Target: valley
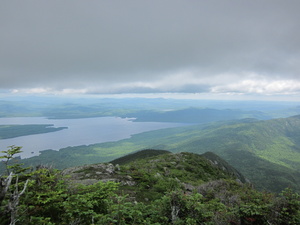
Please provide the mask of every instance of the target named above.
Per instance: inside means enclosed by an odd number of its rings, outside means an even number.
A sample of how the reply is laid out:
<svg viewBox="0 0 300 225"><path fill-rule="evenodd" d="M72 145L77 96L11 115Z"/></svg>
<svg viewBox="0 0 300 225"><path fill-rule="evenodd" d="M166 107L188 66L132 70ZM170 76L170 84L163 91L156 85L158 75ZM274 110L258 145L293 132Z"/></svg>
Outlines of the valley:
<svg viewBox="0 0 300 225"><path fill-rule="evenodd" d="M137 99L114 100L102 99L97 104L95 100L84 101L80 100L67 103L65 99L60 102L51 102L47 105L38 105L36 100L27 105L35 106L40 116L46 116L60 120L66 117L74 118L89 117L91 121L95 115L116 115L126 118L135 118L130 124L159 122L163 124L172 122L186 124L182 126L169 128L158 127L151 131L141 131L126 137L101 143L96 141L90 144L86 143L71 145L57 149L40 149L40 155L32 155L19 161L28 166L36 166L41 164L50 165L58 169L64 169L70 167L103 162L108 162L117 158L144 149L167 150L174 153L183 152L191 152L201 154L208 152L212 152L220 156L244 175L257 189L275 192L280 192L286 187L290 187L296 190L300 191L300 144L299 140L300 130L300 116L295 115L298 103L276 103L272 102L263 104L258 102L252 102L245 104L238 102L216 102L152 99ZM30 116L30 110L19 103L9 102L19 108L21 116ZM78 139L92 136L96 131L89 129L78 134ZM280 114L290 115L293 111L293 116L283 118L276 118ZM118 129L111 129L110 136L115 136ZM131 129L126 125L123 130ZM216 108L206 108L205 105ZM229 109L225 107L230 106L234 109ZM11 113L5 116L13 116ZM51 111L56 112L55 116ZM98 124L94 124L96 129Z"/></svg>
<svg viewBox="0 0 300 225"><path fill-rule="evenodd" d="M200 1L100 1L60 0L56 1L3 1L0 10L0 225L233 225L300 225L300 10L300 0L280 1L234 1L230 0Z"/></svg>

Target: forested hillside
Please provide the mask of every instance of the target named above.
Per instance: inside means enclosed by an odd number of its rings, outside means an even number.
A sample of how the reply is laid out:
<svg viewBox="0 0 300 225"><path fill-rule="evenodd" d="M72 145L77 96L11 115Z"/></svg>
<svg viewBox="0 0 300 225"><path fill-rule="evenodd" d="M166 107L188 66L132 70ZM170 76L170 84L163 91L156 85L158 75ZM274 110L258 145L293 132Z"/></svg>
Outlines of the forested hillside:
<svg viewBox="0 0 300 225"><path fill-rule="evenodd" d="M174 154L164 151L147 150L132 154L114 162L121 162L121 165L109 163L94 164L70 168L60 171L44 166L20 172L20 163L8 168L8 172L12 171L19 178L17 182L16 176L1 176L2 185L0 191L0 224L63 224L124 224L141 225L139 224L174 224L178 225L193 224L234 224L238 225L247 224L272 224L276 225L285 224L300 224L300 196L289 189L286 189L278 195L256 191L249 183L244 183L242 175L220 158L211 152L201 155L185 152Z"/></svg>
<svg viewBox="0 0 300 225"><path fill-rule="evenodd" d="M135 135L131 138L119 141L86 146L69 147L58 151L43 151L40 156L21 160L28 165L45 164L53 166L60 169L73 166L101 162L107 162L126 154L142 149L151 148L155 149L168 150L174 152L181 152L185 151L189 152L202 153L209 151L216 153L223 158L246 176L258 189L279 192L286 187L290 187L296 190L300 191L300 176L299 172L300 168L300 138L300 116L295 116L287 118L262 121L251 119L247 119L236 121L222 122L190 126L153 131Z"/></svg>
<svg viewBox="0 0 300 225"><path fill-rule="evenodd" d="M296 116L284 119L277 119L266 121L257 121L235 122L221 126L214 127L214 126L201 130L198 136L192 138L185 142L178 145L173 151L180 151L181 148L192 152L196 152L200 153L209 150L214 152L221 156L243 173L247 177L254 182L258 188L263 189L276 191L289 186L299 190L300 186L300 176L299 172L300 166L300 147L299 143L300 131L300 116Z"/></svg>
<svg viewBox="0 0 300 225"><path fill-rule="evenodd" d="M258 111L248 111L238 110L224 109L222 110L206 108L185 108L187 109L164 111L140 111L133 113L129 113L125 115L128 117L132 117L137 118L136 121L143 121L170 122L193 123L206 123L220 121L224 121L240 119L246 118L267 119L272 118L265 113Z"/></svg>

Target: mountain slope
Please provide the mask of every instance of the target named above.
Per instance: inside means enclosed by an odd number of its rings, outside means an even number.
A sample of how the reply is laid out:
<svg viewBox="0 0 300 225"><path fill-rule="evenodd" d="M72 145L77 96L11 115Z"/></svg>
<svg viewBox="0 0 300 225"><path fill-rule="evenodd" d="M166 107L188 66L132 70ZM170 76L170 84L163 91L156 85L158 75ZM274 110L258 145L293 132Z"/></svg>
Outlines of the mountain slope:
<svg viewBox="0 0 300 225"><path fill-rule="evenodd" d="M246 122L242 121L226 124L225 125L208 127L199 131L198 135L191 139L185 141L185 143L177 146L178 151L184 147L189 149L189 151L204 152L208 149L211 151L221 153L228 150L241 150L251 152L257 156L272 162L292 169L296 169L300 168L300 116L283 119L276 119L265 121Z"/></svg>
<svg viewBox="0 0 300 225"><path fill-rule="evenodd" d="M136 121L141 121L169 122L192 123L206 123L218 121L227 121L231 120L247 118L266 119L272 118L266 114L262 112L256 111L246 111L231 109L226 109L218 110L220 109L200 108L195 108L191 107L186 109L166 111L154 111L148 110L140 111L133 113L126 114L127 117L132 117L136 118Z"/></svg>
<svg viewBox="0 0 300 225"><path fill-rule="evenodd" d="M155 156L163 154L171 153L171 152L164 150L144 149L146 150L144 150L138 151L124 156L111 161L110 163L117 165L116 164L122 165L134 161L140 159L144 159L146 158Z"/></svg>
<svg viewBox="0 0 300 225"><path fill-rule="evenodd" d="M200 155L203 158L199 158L198 154L191 154L192 157L198 158L201 160L204 158L210 161L212 165L213 165L217 168L221 169L234 177L244 183L246 182L246 180L244 176L238 171L230 165L224 160L222 158L211 152L207 152L205 153ZM158 156L164 154L169 154L170 157L171 152L164 150L145 149L147 150L143 150L132 153L116 159L109 162L115 165L122 165L132 163L138 160L147 160L147 158L152 157ZM188 155L188 152L184 154Z"/></svg>
<svg viewBox="0 0 300 225"><path fill-rule="evenodd" d="M85 146L70 147L57 151L43 151L40 156L22 160L27 165L35 165L34 163L48 164L60 169L73 166L101 162L106 162L127 154L143 149L156 149L167 150L173 152L193 152L201 154L208 151L213 152L220 156L245 175L259 189L277 192L288 186L300 191L300 116L294 116L283 119L276 119L264 121L260 121L253 119L246 119L235 121L217 122L213 123L158 130L135 135L130 138L119 141Z"/></svg>
<svg viewBox="0 0 300 225"><path fill-rule="evenodd" d="M99 181L119 183L118 197L114 196L115 201L109 202L113 210L108 210L106 217L121 218L114 217L116 210L126 224L287 224L296 224L300 221L299 212L299 196L287 189L279 198L272 194L259 192L253 189L250 185L235 181L240 178L231 172L237 171L215 154L210 152L201 155L193 153L183 152L175 154L152 150L145 150L125 156L115 161L123 162L125 158L127 162L120 166L109 163L96 164L67 169L62 172L67 177L70 188L84 187L75 183L84 184L93 187ZM146 158L140 158L143 154ZM97 189L102 188L98 184Z"/></svg>
<svg viewBox="0 0 300 225"><path fill-rule="evenodd" d="M300 116L295 116L284 119L275 119L266 121L246 122L233 123L199 130L198 134L183 143L179 144L173 151L179 151L184 148L187 151L201 153L209 150L218 154L239 170L254 183L260 188L275 191L279 191L280 188L290 186L298 190L300 190L300 160L299 142L300 134Z"/></svg>
<svg viewBox="0 0 300 225"><path fill-rule="evenodd" d="M241 225L254 224L300 224L300 195L287 189L279 195L256 191L251 185L237 181L236 171L227 163L215 154L210 152L202 155L184 152L174 154L151 150L146 150L131 154L126 158L128 162L123 165L114 165L110 163L101 163L71 168L60 171L47 167L41 166L27 174L19 174L19 182L17 187L5 190L3 197L0 202L0 225L14 223L16 217L19 224L80 224L84 225L93 224L160 224L164 225L175 224L237 224ZM18 193L17 201L19 211L10 211L11 202L15 202L15 197ZM26 179L26 191L19 195L18 187L23 185ZM3 182L5 186L5 177L0 177ZM147 158L140 158L143 154Z"/></svg>
<svg viewBox="0 0 300 225"><path fill-rule="evenodd" d="M135 136L131 139L126 141L126 143L141 145L142 143L152 148L156 148L168 150L174 152L183 152L181 151L193 152L201 154L208 151L213 152L220 156L245 175L258 189L278 192L288 186L300 191L300 153L299 149L300 145L300 116L294 116L288 118L263 121L259 121L251 119L246 119L238 121L223 122L179 128L150 132Z"/></svg>
<svg viewBox="0 0 300 225"><path fill-rule="evenodd" d="M210 181L222 179L236 180L240 183L245 183L246 181L242 174L241 174L222 159L213 153L207 153L203 155L185 152L173 154L169 152L157 150L143 150L112 161L115 163L105 163L88 165L65 169L62 173L68 176L71 183L92 184L101 181L111 181L120 182L124 187L122 189L142 201L145 198L153 200L159 196L161 196L172 187L183 187L190 190L194 189L198 186ZM117 162L122 162L122 165L116 164ZM146 156L143 158L139 157L142 155Z"/></svg>

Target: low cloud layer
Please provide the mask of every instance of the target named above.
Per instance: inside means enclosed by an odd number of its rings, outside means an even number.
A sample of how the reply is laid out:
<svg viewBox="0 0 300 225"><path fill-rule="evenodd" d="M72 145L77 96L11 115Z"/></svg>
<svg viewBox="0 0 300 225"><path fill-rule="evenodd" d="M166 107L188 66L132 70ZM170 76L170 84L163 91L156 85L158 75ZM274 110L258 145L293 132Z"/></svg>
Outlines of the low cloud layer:
<svg viewBox="0 0 300 225"><path fill-rule="evenodd" d="M105 94L118 93L223 93L271 95L300 95L300 2L296 0L281 1L277 0L232 1L226 0L198 1L181 1L177 0L157 1L89 1L68 0L32 1L6 1L0 4L0 89L13 92Z"/></svg>

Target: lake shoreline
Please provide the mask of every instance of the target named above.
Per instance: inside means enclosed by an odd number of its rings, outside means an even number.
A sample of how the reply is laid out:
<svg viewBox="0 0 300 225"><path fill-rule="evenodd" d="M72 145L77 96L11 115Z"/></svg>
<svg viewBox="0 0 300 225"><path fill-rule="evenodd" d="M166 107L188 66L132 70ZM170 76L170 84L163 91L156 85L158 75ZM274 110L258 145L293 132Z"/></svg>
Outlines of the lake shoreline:
<svg viewBox="0 0 300 225"><path fill-rule="evenodd" d="M0 139L0 149L5 151L9 145L22 146L23 152L20 154L21 158L28 158L39 155L41 151L50 149L57 151L63 148L84 145L88 145L114 141L130 138L132 135L149 131L167 128L183 126L185 124L177 123L151 122L134 122L134 118L108 117L80 118L82 119L48 119L44 117L12 117L8 118L0 118L0 125L38 125L53 124L53 128L58 129L53 132L41 133L28 135L5 139ZM60 129L66 127L69 129Z"/></svg>

